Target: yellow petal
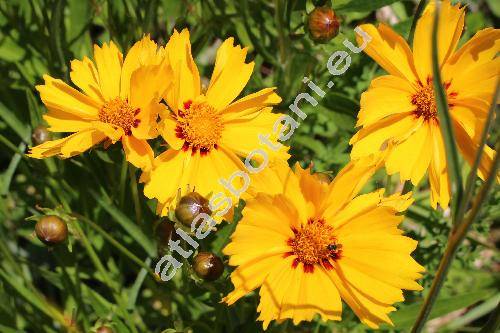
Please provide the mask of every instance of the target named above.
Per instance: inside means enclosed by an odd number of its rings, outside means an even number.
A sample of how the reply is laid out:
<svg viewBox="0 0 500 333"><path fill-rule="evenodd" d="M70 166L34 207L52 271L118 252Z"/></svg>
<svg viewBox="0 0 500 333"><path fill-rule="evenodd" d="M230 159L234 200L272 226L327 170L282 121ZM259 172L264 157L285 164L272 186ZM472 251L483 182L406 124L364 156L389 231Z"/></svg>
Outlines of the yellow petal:
<svg viewBox="0 0 500 333"><path fill-rule="evenodd" d="M48 130L52 132L77 132L91 127L91 121L87 120L83 120L79 117L73 114L65 112L59 110L51 109L53 110L43 116L43 119L47 122L49 126Z"/></svg>
<svg viewBox="0 0 500 333"><path fill-rule="evenodd" d="M295 325L302 321L312 321L315 315L319 314L324 321L329 320L341 320L342 306L340 295L336 287L331 281L323 267L319 266L315 266L313 273L301 274L301 282L297 281L295 285L298 287L298 292L294 295L291 293L286 294L283 300L282 308L279 319L292 318ZM300 266L295 269L300 271Z"/></svg>
<svg viewBox="0 0 500 333"><path fill-rule="evenodd" d="M177 123L175 119L171 114L169 110L165 109L164 110L160 110L161 120L158 124L158 130L161 135L171 148L175 150L180 150L184 144L184 140L177 137L176 133Z"/></svg>
<svg viewBox="0 0 500 333"><path fill-rule="evenodd" d="M450 196L450 187L447 168L447 163L444 144L441 132L439 126L431 126L431 133L433 137L433 145L432 149L433 153L431 159L431 164L429 170L429 179L431 191L431 204L433 208L436 208L438 203L444 209L448 207Z"/></svg>
<svg viewBox="0 0 500 333"><path fill-rule="evenodd" d="M388 174L392 175L399 172L401 180L410 180L415 186L421 180L428 168L433 151L428 148L432 147L432 136L430 133L430 125L425 121L418 129L404 141L397 144L392 148L386 160L386 167Z"/></svg>
<svg viewBox="0 0 500 333"><path fill-rule="evenodd" d="M104 103L104 99L100 90L99 76L96 68L93 62L88 58L84 57L82 61L76 60L71 61L71 70L70 75L72 82L76 85L87 95L95 100L100 103Z"/></svg>
<svg viewBox="0 0 500 333"><path fill-rule="evenodd" d="M207 99L214 108L221 110L231 103L240 93L246 85L253 71L254 62L245 63L247 49L239 46L234 46L234 40L232 37L225 40L218 49L214 69L209 86L206 93Z"/></svg>
<svg viewBox="0 0 500 333"><path fill-rule="evenodd" d="M122 142L123 146L126 156L127 161L128 161L135 166L145 171L149 171L152 166L154 157L154 153L149 145L146 140L142 140L138 139L131 135L124 135L122 138Z"/></svg>
<svg viewBox="0 0 500 333"><path fill-rule="evenodd" d="M162 62L165 57L165 53L164 49L160 47L151 39L149 35L145 35L142 39L134 44L127 53L127 54L124 60L121 75L121 84L120 93L122 98L127 98L129 95L130 86L132 78L132 74L138 69L143 66L158 65ZM170 78L164 76L163 78L165 85ZM148 93L148 89L143 89L142 92ZM147 83L146 79L142 82ZM155 91L160 89L154 88Z"/></svg>
<svg viewBox="0 0 500 333"><path fill-rule="evenodd" d="M256 258L252 263L240 266L232 272L230 278L235 289L227 295L223 300L225 302L229 305L234 304L239 299L262 285L264 281L271 271L278 265L282 263L283 259L283 254L264 254Z"/></svg>
<svg viewBox="0 0 500 333"><path fill-rule="evenodd" d="M32 148L28 156L35 158L44 158L54 156L58 156L64 158L68 158L79 154L89 149L93 146L103 141L106 137L104 134L94 129L87 129L64 138L47 142Z"/></svg>
<svg viewBox="0 0 500 333"><path fill-rule="evenodd" d="M323 200L322 207L319 214L322 214L325 219L335 215L340 209L351 201L358 193L368 180L383 163L383 154L379 154L355 160L351 160L337 175L333 181L329 186L328 193Z"/></svg>
<svg viewBox="0 0 500 333"><path fill-rule="evenodd" d="M369 89L361 95L360 110L356 126L363 126L370 125L377 121L385 118L385 117L402 113L407 113L412 111L416 108L411 102L411 96L415 91L414 87L406 80L396 76L386 75L373 80Z"/></svg>
<svg viewBox="0 0 500 333"><path fill-rule="evenodd" d="M475 140L471 138L460 122L454 121L453 123L458 147L467 162L472 166L475 160L477 152L479 148L479 137ZM478 170L478 174L481 179L485 180L491 169L495 155L495 151L489 147L485 146L480 162Z"/></svg>
<svg viewBox="0 0 500 333"><path fill-rule="evenodd" d="M182 107L184 103L190 100L193 101L200 93L200 78L198 70L192 56L188 30L184 29L180 34L175 29L166 46L166 50L172 71L173 86L165 93L165 98L172 111L175 112Z"/></svg>
<svg viewBox="0 0 500 333"><path fill-rule="evenodd" d="M487 28L478 32L453 55L445 64L442 71L443 75L443 80L451 83L450 89L454 91L458 91L460 95L470 93L469 89L477 89L478 84L482 85L484 79L493 80L493 87L488 89L492 91L495 89L496 81L500 71L498 63L498 58L493 62L500 50L500 29Z"/></svg>
<svg viewBox="0 0 500 333"><path fill-rule="evenodd" d="M372 154L378 151L383 150L388 143L393 142L397 142L403 140L420 126L420 121L411 113L403 113L387 117L361 129L351 138L350 143L353 145L351 153L351 158L355 159Z"/></svg>
<svg viewBox="0 0 500 333"><path fill-rule="evenodd" d="M413 57L412 53L406 41L389 27L383 24L379 25L378 29L370 24L363 24L360 28L373 38L364 51L391 75L398 76L407 80L412 83L416 83L418 80L414 66ZM362 44L364 40L359 36L357 36L358 44Z"/></svg>
<svg viewBox="0 0 500 333"><path fill-rule="evenodd" d="M68 113L83 120L96 120L97 118L98 111L101 105L92 99L58 79L55 79L47 75L44 75L45 84L36 86L37 89L43 102L49 110L49 115L55 118L62 113ZM54 115L52 116L50 111L54 111Z"/></svg>
<svg viewBox="0 0 500 333"><path fill-rule="evenodd" d="M102 95L106 101L120 96L120 90L121 72L123 60L122 54L118 49L116 45L111 41L109 44L105 43L100 48L98 45L94 45L94 58L99 75L99 81Z"/></svg>
<svg viewBox="0 0 500 333"><path fill-rule="evenodd" d="M268 160L272 160L276 158L288 160L289 156L287 147L278 143L278 138L274 136L269 137L269 141L274 145L282 145L276 152L261 142L259 136L273 133L273 127L275 123L283 114L272 113L270 106L260 110L258 114L251 118L237 118L227 121L225 117L223 118L224 124L224 129L222 133L221 144L231 150L240 157L245 158L253 151L257 149L261 149L267 153ZM260 154L256 154L255 158L260 164L264 157Z"/></svg>
<svg viewBox="0 0 500 333"><path fill-rule="evenodd" d="M276 94L275 91L276 88L266 88L259 91L246 96L237 100L221 111L224 113L224 118L227 121L234 119L238 120L238 119L257 116L262 109L266 106L270 106L278 104L281 102L281 97Z"/></svg>
<svg viewBox="0 0 500 333"><path fill-rule="evenodd" d="M441 65L453 54L463 30L465 14L465 9L458 6L452 6L449 0L443 0L440 6L440 12L438 36L438 54L439 64ZM432 28L434 20L434 15L436 6L434 1L431 1L419 20L416 27L413 48L415 67L418 73L421 82L425 83L429 77L432 77L432 47L431 43L432 35Z"/></svg>
<svg viewBox="0 0 500 333"><path fill-rule="evenodd" d="M391 319L386 314L396 309L390 305L379 302L377 302L367 295L359 291L351 285L350 285L348 281L338 275L335 270L328 271L328 275L339 291L342 300L346 302L360 320L371 328L376 329L380 323L384 322L392 325Z"/></svg>

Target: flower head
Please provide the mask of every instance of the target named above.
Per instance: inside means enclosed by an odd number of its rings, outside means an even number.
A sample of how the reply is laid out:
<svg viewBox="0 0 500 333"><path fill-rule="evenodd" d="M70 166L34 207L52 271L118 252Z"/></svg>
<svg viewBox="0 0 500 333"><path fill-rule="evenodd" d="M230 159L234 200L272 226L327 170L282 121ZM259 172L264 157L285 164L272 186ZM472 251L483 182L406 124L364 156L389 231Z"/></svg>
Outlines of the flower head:
<svg viewBox="0 0 500 333"><path fill-rule="evenodd" d="M102 142L111 143L121 141L128 161L140 168L147 170L151 168L153 160L153 152L146 140L157 137L156 122L161 105L159 102L168 84L165 80L165 71L168 69L164 50L148 37L147 35L130 49L124 60L122 54L113 42L101 46L94 45L94 62L85 56L83 60L72 60L71 65L71 80L80 90L74 89L62 81L46 75L44 76L45 84L36 87L49 112L43 117L49 125L49 130L53 132L67 132L74 133L61 139L46 142L32 148L28 156L36 158L44 158L54 156L66 158L79 154Z"/></svg>
<svg viewBox="0 0 500 333"><path fill-rule="evenodd" d="M362 96L357 125L360 129L350 141L353 146L351 157L356 158L368 155L389 145L391 148L385 163L388 174L399 173L401 180L410 180L414 185L418 184L428 170L431 190L431 202L433 206L447 207L450 199L450 189L447 164L434 93L432 67L431 36L436 2L432 0L417 23L412 51L404 39L383 23L377 28L372 25L362 25L362 29L373 37L364 51L390 74L373 79L369 88ZM464 8L451 5L449 0L441 2L438 38L438 59L458 147L464 158L471 164L479 147L482 131L500 72L499 60L496 56L500 50L500 30L489 28L480 31L460 48L456 50L464 24ZM483 180L491 166L495 153L490 147L485 147L478 174Z"/></svg>
<svg viewBox="0 0 500 333"><path fill-rule="evenodd" d="M230 257L229 264L237 267L230 276L235 288L224 300L229 305L260 286L259 318L266 329L271 320L282 321L289 318L296 324L302 321L310 321L317 313L325 320L340 320L342 311L341 299L350 306L363 323L375 328L382 322L391 323L388 313L395 310L393 304L404 300L402 289L422 290L416 282L424 268L411 258L410 253L415 249L417 242L403 235L398 226L404 218L400 215L411 203L410 194L397 194L387 197L383 197L384 189L362 195L357 194L383 161L380 157L367 157L350 163L329 183L297 165L294 173L285 163L276 162L273 169L266 170L267 176L274 176L264 192L254 187L255 198L248 200L242 213L243 217L223 252Z"/></svg>
<svg viewBox="0 0 500 333"><path fill-rule="evenodd" d="M266 150L270 158L288 159L287 147L283 146L276 152L266 148L259 140L259 135L273 133L273 124L282 115L272 113L272 106L280 103L281 98L274 92L275 88L267 88L236 100L247 83L253 71L254 62L245 63L247 49L234 44L233 38L229 38L222 43L217 52L214 68L210 82L205 92L201 90L200 75L192 57L189 36L189 31L185 29L181 32L174 31L166 47L174 78L172 89L168 90L164 96L170 110L162 112L158 131L170 147L155 159L153 171L142 174L142 180L146 182L144 192L147 197L159 199L158 213L165 216L175 203L178 193L183 193L189 188L209 199L212 194L226 191L219 181L229 178L234 172L246 169L241 160L258 147ZM276 145L277 138L269 138Z"/></svg>

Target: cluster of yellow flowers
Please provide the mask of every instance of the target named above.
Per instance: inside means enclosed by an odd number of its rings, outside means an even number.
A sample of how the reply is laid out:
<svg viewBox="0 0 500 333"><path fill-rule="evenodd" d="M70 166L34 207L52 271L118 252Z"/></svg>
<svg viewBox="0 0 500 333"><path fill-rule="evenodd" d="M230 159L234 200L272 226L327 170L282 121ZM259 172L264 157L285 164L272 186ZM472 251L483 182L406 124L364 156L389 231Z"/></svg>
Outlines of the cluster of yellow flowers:
<svg viewBox="0 0 500 333"><path fill-rule="evenodd" d="M282 321L291 318L295 324L319 314L325 320L341 320L342 299L366 325L377 328L380 323L391 323L388 313L395 310L393 304L404 300L402 290L421 290L417 281L425 269L409 256L418 243L403 235L398 226L403 219L402 214L412 202L411 193L384 196L384 189L359 196L360 190L377 169L385 165L388 174L399 173L401 179L417 184L429 170L432 206L448 207L450 190L444 146L438 120L432 83L431 34L435 5L432 1L418 21L412 51L404 39L387 26L362 25L362 29L373 38L365 51L389 73L373 80L369 89L362 96L357 125L360 129L352 138L352 160L331 182L297 165L293 172L286 161L289 156L286 148L268 152L272 163L253 182L247 193L243 216L224 251L230 257L229 264L237 267L230 276L235 289L223 300L229 304L260 287L259 318L266 328L272 320ZM100 143L106 146L121 141L127 160L141 170L145 196L158 199L158 214L167 215L179 192L193 188L204 197L222 189L218 180L243 169L242 158L258 145L258 134L270 131L280 114L272 113L272 107L282 101L272 87L237 99L250 78L255 63L245 63L247 49L235 46L232 37L223 42L218 51L211 80L206 89L202 88L199 72L192 56L188 30L174 32L165 47L159 46L147 36L133 46L125 58L113 42L94 47L94 62L87 58L71 62L71 79L80 91L59 80L45 75L45 84L36 87L49 111L44 117L52 132L73 132L69 136L33 147L29 154L33 158L56 156L66 158L79 154ZM464 23L464 9L447 1L442 2L439 29L439 61L458 146L467 161L472 162L479 145L482 130L499 75L500 30L490 28L482 30L456 51ZM494 151L487 147L480 166L479 177L484 177L492 162ZM168 148L157 157L147 141L162 136Z"/></svg>

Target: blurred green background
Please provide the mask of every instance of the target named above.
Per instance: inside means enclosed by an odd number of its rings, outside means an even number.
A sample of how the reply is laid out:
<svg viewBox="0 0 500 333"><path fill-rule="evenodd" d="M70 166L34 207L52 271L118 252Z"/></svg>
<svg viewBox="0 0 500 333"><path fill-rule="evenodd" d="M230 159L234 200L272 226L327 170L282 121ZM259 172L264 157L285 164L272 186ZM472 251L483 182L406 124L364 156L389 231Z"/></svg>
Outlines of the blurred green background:
<svg viewBox="0 0 500 333"><path fill-rule="evenodd" d="M279 109L284 112L297 94L306 89L301 80L306 75L325 90L330 77L325 63L332 52L342 49L344 38L354 40L353 28L362 22L386 22L406 38L410 29L416 4L412 1L376 0L334 0L332 6L342 21L339 35L326 44L316 44L304 29L307 15L320 1L288 0L207 0L203 1L161 0L2 0L0 6L0 332L94 332L104 324L119 332L259 332L262 326L255 322L258 297L253 294L229 308L218 302L232 287L227 277L230 270L227 266L223 278L211 283L203 282L193 276L188 264L170 283L158 283L143 266L152 266L164 252L170 225L154 216L155 203L142 196L142 185L137 185L138 170L127 164L119 147L96 149L69 160L50 159L41 161L28 159L22 154L32 143L32 130L43 124L41 116L45 111L34 88L45 72L69 82L68 61L92 55L92 44L114 40L124 52L146 33L162 45L167 41L173 29L189 28L195 57L203 77L210 78L216 47L230 35L249 49L249 58L257 63L246 93L275 85L284 101ZM500 301L498 286L500 227L500 194L496 189L461 249L430 318L436 318L427 325L429 332L477 332ZM349 161L349 139L354 134L360 94L368 87L370 80L384 73L368 56L356 55L346 75L334 78L335 85L317 107L303 109L309 115L290 140L292 160L307 165L313 160L315 171L334 174ZM430 209L428 185L424 181L415 192L416 203L409 209L403 227L410 236L420 241L414 257L428 269L422 284L428 288L445 246L450 227L443 213ZM66 245L48 248L34 236L35 221L25 218L55 211L65 218L71 232ZM295 327L289 322L271 325L269 332L369 332L345 306L342 322L311 322ZM465 33L462 42L479 30L499 23L500 1L468 1ZM422 302L423 293L408 293L406 303L398 305L399 311L391 315L396 326L383 330L408 332ZM224 225L200 246L219 255L236 223ZM368 185L367 190L385 186L394 189L400 186L396 177L388 178L381 170Z"/></svg>

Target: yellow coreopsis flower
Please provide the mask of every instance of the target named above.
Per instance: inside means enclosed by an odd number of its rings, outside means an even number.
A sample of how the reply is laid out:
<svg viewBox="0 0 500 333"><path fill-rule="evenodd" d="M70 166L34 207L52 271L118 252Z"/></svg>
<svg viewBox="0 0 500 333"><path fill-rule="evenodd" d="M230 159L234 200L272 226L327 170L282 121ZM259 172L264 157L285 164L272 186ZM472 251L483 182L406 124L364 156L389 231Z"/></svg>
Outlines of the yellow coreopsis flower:
<svg viewBox="0 0 500 333"><path fill-rule="evenodd" d="M363 323L375 328L381 323L391 323L388 313L395 310L393 304L404 300L402 290L421 290L421 286L415 282L425 269L409 256L417 245L416 241L404 236L398 226L404 218L400 215L413 201L408 194L395 194L388 197L383 197L384 189L362 195L357 194L383 161L380 157L366 157L356 161L352 161L329 183L297 165L293 173L285 163L276 163L273 169L266 170L267 183L255 183L253 199L247 200L242 219L238 224L223 254L230 255L229 264L237 267L230 276L235 289L223 300L230 305L260 286L260 303L257 309L265 329L273 319L279 322L289 318L296 324L302 321L310 321L317 313L325 320L341 320L342 300L347 303ZM265 185L265 192L257 193L261 187Z"/></svg>
<svg viewBox="0 0 500 333"><path fill-rule="evenodd" d="M412 51L404 39L383 23L377 28L368 24L360 27L373 38L364 51L390 74L373 79L369 89L361 96L361 109L358 116L357 126L362 127L350 141L353 145L351 157L356 158L370 154L389 145L390 149L385 163L388 174L399 173L401 180L410 180L416 186L428 170L431 190L431 202L434 209L438 204L445 208L449 204L450 190L444 144L438 118L432 78L431 34L436 4L432 0L417 23ZM482 132L500 72L500 58L496 57L500 49L500 30L489 28L482 30L456 51L457 45L464 26L464 8L451 5L449 0L441 2L438 38L438 58L458 147L465 160L472 164L479 145ZM494 151L486 146L480 165L478 175L484 179L494 158Z"/></svg>
<svg viewBox="0 0 500 333"><path fill-rule="evenodd" d="M245 63L247 49L234 44L233 38L226 39L218 49L211 79L206 91L202 91L199 72L192 56L189 38L189 32L186 28L180 33L175 30L166 47L174 78L172 88L166 93L165 98L170 109L160 114L159 132L168 144L170 148L155 159L154 167L151 172L143 174L142 180L146 182L144 192L147 197L159 199L158 214L166 215L180 193L193 189L204 197L220 192L227 193L220 181L226 179L237 170L246 170L240 158L246 158L249 153L257 148L265 148L260 141L259 134L266 135L273 132L274 123L282 115L272 113L272 106L280 103L281 98L274 92L275 88L267 88L239 99L236 99L248 82L254 67L254 62ZM278 158L287 159L288 155L285 145L276 151L266 149L270 159ZM268 141L278 146L277 139L271 137Z"/></svg>
<svg viewBox="0 0 500 333"><path fill-rule="evenodd" d="M156 121L161 106L159 102L168 84L165 83L165 72L168 68L163 48L158 48L156 43L146 36L132 47L125 58L113 42L101 46L94 45L94 62L86 57L71 62L71 80L81 91L77 90L60 80L44 75L45 84L36 87L40 95L49 112L43 117L49 125L49 130L53 132L74 132L65 138L46 142L31 149L29 157L44 158L54 156L66 158L79 154L102 142L108 144L121 141L128 161L140 168L147 170L151 168L154 156L153 152L147 141L157 136Z"/></svg>

